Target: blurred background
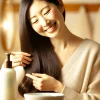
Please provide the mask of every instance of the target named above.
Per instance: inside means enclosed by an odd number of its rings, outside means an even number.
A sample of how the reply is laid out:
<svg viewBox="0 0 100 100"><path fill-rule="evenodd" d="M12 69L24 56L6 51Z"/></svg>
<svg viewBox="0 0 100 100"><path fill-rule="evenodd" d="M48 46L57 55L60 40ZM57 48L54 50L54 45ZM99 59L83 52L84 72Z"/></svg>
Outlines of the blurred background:
<svg viewBox="0 0 100 100"><path fill-rule="evenodd" d="M74 34L80 37L84 38L88 38L93 40L99 43L100 43L100 9L100 0L63 0L66 12L66 18L65 22L70 31ZM20 51L19 33L19 12L20 0L0 0L0 67L1 67L5 58L5 53L7 52L16 51Z"/></svg>

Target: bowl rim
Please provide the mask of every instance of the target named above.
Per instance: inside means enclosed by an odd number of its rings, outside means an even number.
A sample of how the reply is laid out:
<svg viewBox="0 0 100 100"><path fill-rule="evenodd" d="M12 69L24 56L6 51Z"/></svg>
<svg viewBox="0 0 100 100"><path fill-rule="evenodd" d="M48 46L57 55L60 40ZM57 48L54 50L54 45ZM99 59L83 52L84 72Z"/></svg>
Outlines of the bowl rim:
<svg viewBox="0 0 100 100"><path fill-rule="evenodd" d="M62 93L53 93L45 92L47 93L43 92L41 93L26 93L25 92L24 97L28 96L28 98L31 94L32 97L61 97L65 95ZM41 94L42 94L42 95L41 96Z"/></svg>

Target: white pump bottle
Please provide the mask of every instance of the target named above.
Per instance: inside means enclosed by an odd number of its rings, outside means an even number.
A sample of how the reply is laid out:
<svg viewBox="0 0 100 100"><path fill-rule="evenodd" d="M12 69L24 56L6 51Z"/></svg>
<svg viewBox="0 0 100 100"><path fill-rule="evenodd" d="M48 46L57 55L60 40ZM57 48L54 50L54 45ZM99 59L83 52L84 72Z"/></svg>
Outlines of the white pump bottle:
<svg viewBox="0 0 100 100"><path fill-rule="evenodd" d="M12 67L12 61L10 61L10 53L7 54L7 59L4 64L5 68L2 68L0 72L0 88L1 86L0 91L1 91L0 94L0 100L15 100L16 96L16 73L14 69Z"/></svg>

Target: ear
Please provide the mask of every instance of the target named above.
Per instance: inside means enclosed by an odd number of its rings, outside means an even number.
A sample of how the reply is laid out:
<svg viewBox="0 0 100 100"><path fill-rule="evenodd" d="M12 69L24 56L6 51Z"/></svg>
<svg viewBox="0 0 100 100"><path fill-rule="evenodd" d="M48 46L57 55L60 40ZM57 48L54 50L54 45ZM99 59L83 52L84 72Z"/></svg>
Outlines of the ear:
<svg viewBox="0 0 100 100"><path fill-rule="evenodd" d="M60 11L63 13L65 9L64 6L63 2L61 1L63 0L58 0L59 4L59 6L58 6Z"/></svg>

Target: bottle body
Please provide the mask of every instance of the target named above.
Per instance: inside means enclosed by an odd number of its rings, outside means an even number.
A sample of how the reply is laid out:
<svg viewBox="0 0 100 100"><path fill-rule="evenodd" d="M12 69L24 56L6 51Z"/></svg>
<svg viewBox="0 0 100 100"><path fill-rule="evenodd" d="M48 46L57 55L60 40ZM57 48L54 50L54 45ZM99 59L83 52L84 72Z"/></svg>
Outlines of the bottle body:
<svg viewBox="0 0 100 100"><path fill-rule="evenodd" d="M0 82L1 86L0 84L1 90L0 88L1 94L0 92L1 97L0 95L0 100L15 100L16 96L16 73L14 69L12 68L2 68L0 72Z"/></svg>

